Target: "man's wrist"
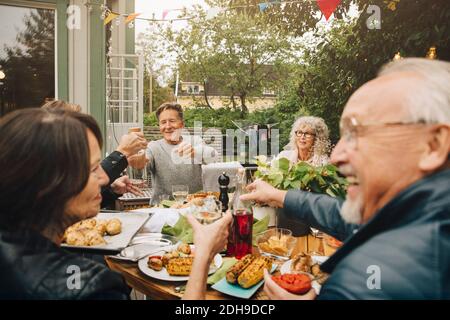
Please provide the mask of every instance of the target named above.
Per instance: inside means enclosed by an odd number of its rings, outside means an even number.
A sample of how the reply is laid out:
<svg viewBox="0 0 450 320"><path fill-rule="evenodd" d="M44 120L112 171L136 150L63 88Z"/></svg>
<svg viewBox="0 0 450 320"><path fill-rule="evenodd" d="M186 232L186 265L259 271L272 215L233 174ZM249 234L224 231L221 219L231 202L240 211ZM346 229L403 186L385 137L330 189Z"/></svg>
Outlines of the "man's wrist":
<svg viewBox="0 0 450 320"><path fill-rule="evenodd" d="M130 153L124 149L119 146L116 150L117 151L121 153L126 157L128 158L130 155Z"/></svg>
<svg viewBox="0 0 450 320"><path fill-rule="evenodd" d="M278 208L283 208L284 206L284 202L287 192L287 191L277 189L275 193L274 194L274 201L275 203Z"/></svg>

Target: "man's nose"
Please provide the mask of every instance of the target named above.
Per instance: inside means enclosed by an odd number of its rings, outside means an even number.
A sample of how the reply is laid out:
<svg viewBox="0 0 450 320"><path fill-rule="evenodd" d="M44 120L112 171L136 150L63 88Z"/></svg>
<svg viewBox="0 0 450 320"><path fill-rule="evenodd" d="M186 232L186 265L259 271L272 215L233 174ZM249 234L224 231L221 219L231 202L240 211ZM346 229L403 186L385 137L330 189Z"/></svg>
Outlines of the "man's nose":
<svg viewBox="0 0 450 320"><path fill-rule="evenodd" d="M332 164L339 166L340 164L345 163L348 161L348 157L345 145L345 141L341 138L338 142L334 149L333 149L330 160Z"/></svg>

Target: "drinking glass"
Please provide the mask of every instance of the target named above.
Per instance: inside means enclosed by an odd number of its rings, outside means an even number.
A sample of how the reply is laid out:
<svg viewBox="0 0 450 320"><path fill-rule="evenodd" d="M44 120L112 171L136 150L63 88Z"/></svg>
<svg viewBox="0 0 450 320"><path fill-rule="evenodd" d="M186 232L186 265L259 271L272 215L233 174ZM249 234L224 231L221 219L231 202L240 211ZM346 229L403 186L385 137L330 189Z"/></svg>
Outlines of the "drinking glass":
<svg viewBox="0 0 450 320"><path fill-rule="evenodd" d="M165 194L160 194L162 195L154 196L152 195L150 200L149 205L153 207L160 207L161 203L166 200L170 200L170 196Z"/></svg>
<svg viewBox="0 0 450 320"><path fill-rule="evenodd" d="M316 238L323 238L323 234L320 230L316 229L317 228L310 227L311 234Z"/></svg>
<svg viewBox="0 0 450 320"><path fill-rule="evenodd" d="M187 197L189 193L189 191L188 186L184 185L173 185L172 188L172 193L174 200L180 204L183 204Z"/></svg>
<svg viewBox="0 0 450 320"><path fill-rule="evenodd" d="M240 209L233 212L233 220L228 244L227 249L227 255L234 255L237 259L241 259L244 256L252 253L252 243L253 221L253 213L249 210Z"/></svg>

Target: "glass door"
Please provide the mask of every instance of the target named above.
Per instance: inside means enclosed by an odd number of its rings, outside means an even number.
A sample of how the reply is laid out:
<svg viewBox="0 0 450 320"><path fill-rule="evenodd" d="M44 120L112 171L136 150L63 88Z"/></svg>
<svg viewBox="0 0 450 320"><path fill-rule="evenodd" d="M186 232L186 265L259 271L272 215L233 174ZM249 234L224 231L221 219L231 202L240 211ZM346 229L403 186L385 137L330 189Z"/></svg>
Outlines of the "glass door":
<svg viewBox="0 0 450 320"><path fill-rule="evenodd" d="M11 5L0 1L0 116L16 109L41 106L44 102L55 98L55 9L50 8L40 8Z"/></svg>

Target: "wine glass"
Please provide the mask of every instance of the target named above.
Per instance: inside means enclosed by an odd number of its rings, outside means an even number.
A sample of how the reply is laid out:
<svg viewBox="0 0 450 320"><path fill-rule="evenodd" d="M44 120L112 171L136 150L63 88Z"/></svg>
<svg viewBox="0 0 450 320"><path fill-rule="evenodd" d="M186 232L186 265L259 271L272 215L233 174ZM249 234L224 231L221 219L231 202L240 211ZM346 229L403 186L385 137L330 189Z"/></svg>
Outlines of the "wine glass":
<svg viewBox="0 0 450 320"><path fill-rule="evenodd" d="M189 193L189 190L187 185L173 185L172 188L172 194L175 201L181 205L183 204L187 197Z"/></svg>

